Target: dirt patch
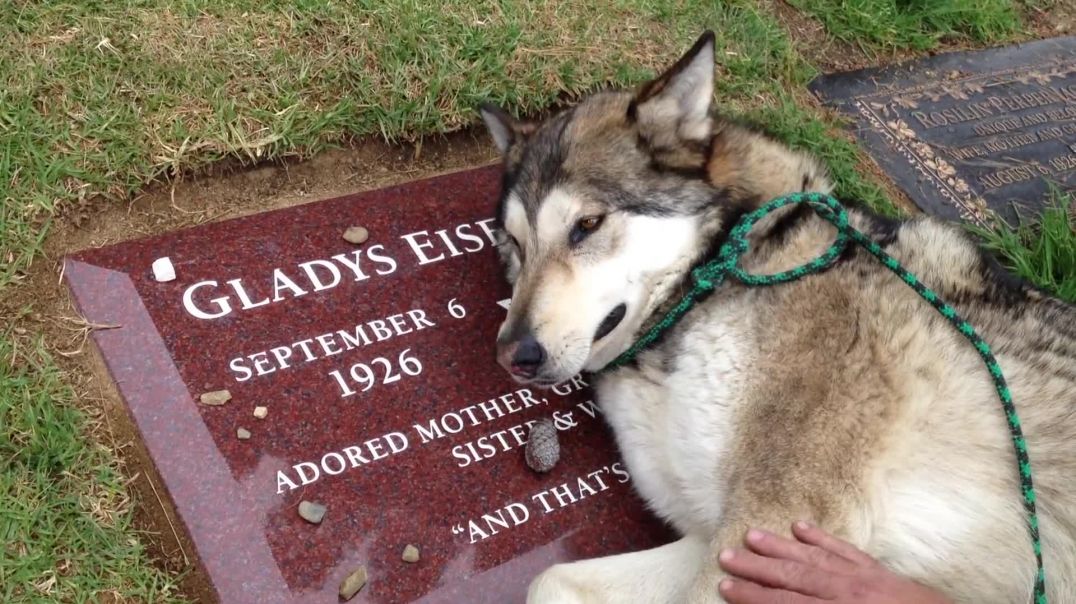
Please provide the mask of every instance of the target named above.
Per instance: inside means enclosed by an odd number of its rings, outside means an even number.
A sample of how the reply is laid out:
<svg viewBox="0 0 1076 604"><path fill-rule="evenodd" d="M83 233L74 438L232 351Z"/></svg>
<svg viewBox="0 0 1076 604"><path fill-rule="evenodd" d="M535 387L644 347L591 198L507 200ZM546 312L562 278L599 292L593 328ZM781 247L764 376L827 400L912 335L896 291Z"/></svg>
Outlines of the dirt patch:
<svg viewBox="0 0 1076 604"><path fill-rule="evenodd" d="M19 285L9 287L0 301L0 323L12 325L16 348L26 350L39 334L64 373L66 383L73 389L78 406L88 417L89 438L115 451L130 482L136 512L135 525L143 533L151 555L166 570L182 575L181 588L185 596L197 602L212 600L212 592L199 573L190 572L198 563L182 526L176 519L165 489L157 482L148 455L133 430L115 388L88 337L91 330L74 310L60 272L64 256L71 252L269 210L296 205L490 163L498 158L484 132L469 131L402 146L370 140L345 149L327 151L306 162L277 162L246 169L219 165L196 178L153 186L126 204L96 202L83 208L77 221L72 216L53 225L40 254Z"/></svg>
<svg viewBox="0 0 1076 604"><path fill-rule="evenodd" d="M863 46L834 38L827 33L824 25L814 17L797 9L784 0L764 0L763 4L786 30L796 51L810 63L824 73L848 71L869 67L876 67L909 60L928 53L895 50L886 52L867 51ZM965 49L958 45L950 45L935 51L940 52Z"/></svg>
<svg viewBox="0 0 1076 604"><path fill-rule="evenodd" d="M267 163L247 169L237 169L235 165L216 164L198 177L153 186L126 204L96 204L92 212L54 226L46 243L43 262L57 265L65 253L90 247L98 247L134 238L158 234L182 228L309 202L389 185L496 161L497 155L483 132L467 131L451 135L425 139L415 144L393 145L376 141L366 141L350 148L326 151L307 161Z"/></svg>
<svg viewBox="0 0 1076 604"><path fill-rule="evenodd" d="M1076 35L1076 3L1058 1L1048 8L1041 8L1033 6L1025 6L1025 18L1036 38L1045 38Z"/></svg>
<svg viewBox="0 0 1076 604"><path fill-rule="evenodd" d="M867 53L859 46L835 39L828 35L823 24L813 17L795 8L783 0L764 0L763 5L787 31L795 49L803 58L823 72L846 71L876 65L879 57Z"/></svg>

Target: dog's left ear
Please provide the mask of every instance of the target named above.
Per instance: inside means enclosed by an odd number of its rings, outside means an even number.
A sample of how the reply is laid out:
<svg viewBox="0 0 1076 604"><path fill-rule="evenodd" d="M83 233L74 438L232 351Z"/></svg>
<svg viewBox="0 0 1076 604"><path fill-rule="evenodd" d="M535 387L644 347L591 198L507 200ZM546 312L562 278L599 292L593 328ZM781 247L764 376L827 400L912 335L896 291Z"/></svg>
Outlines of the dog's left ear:
<svg viewBox="0 0 1076 604"><path fill-rule="evenodd" d="M675 135L679 140L703 141L709 138L712 127L710 112L714 90L714 52L715 36L712 31L706 31L685 55L659 77L643 85L638 92L629 110L629 117L635 119L641 128L655 136ZM654 141L668 144L676 141Z"/></svg>
<svg viewBox="0 0 1076 604"><path fill-rule="evenodd" d="M534 125L518 121L502 109L490 103L483 103L480 107L480 114L495 144L502 153L506 154L512 146L519 143L530 133L534 130Z"/></svg>

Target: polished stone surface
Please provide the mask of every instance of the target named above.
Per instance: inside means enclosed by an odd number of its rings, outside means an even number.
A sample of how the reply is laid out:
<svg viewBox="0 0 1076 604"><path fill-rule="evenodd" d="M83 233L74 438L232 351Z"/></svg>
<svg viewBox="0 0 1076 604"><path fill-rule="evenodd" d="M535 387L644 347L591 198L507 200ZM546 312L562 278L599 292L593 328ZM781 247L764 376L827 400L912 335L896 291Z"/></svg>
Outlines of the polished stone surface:
<svg viewBox="0 0 1076 604"><path fill-rule="evenodd" d="M508 291L501 281L488 229L499 184L499 168L488 167L204 226L74 254L66 260L65 275L78 308L90 322L104 326L93 337L215 590L224 602L335 602L340 581L362 564L370 580L353 602L521 602L528 580L551 563L654 546L671 536L642 506L586 388L563 387L559 392L526 389L510 381L493 360L493 342ZM546 475L527 469L523 455L528 422L552 415L559 424L562 462ZM328 507L320 525L302 520L296 509L303 499ZM176 269L175 281L156 282L150 266L166 255ZM232 399L220 407L198 404L201 393L229 389ZM368 228L369 240L357 246L341 238L350 225ZM421 561L410 565L400 558L406 544L420 548ZM264 420L253 415L259 405L268 408ZM252 434L247 441L236 437L240 427Z"/></svg>
<svg viewBox="0 0 1076 604"><path fill-rule="evenodd" d="M1076 190L1076 36L973 52L943 54L894 66L821 76L810 87L823 101L855 119L857 135L878 163L922 210L951 219L983 221L988 209L1007 219L1035 215L1049 198L1051 187L1061 191Z"/></svg>

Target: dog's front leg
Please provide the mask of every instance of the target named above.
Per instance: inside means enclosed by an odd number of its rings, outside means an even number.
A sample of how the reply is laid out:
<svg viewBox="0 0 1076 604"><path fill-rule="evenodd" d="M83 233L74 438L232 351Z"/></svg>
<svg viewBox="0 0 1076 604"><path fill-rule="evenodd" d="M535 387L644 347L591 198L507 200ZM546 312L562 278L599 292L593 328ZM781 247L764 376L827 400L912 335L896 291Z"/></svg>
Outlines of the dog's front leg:
<svg viewBox="0 0 1076 604"><path fill-rule="evenodd" d="M752 526L772 529L779 534L785 534L776 524L766 523L753 518L749 520L744 518L729 518L708 545L700 563L698 571L692 579L692 583L682 601L691 604L711 604L724 602L718 592L719 582L728 575L720 566L718 558L723 549L742 547L746 529Z"/></svg>
<svg viewBox="0 0 1076 604"><path fill-rule="evenodd" d="M705 539L687 536L675 542L648 550L555 565L538 576L530 585L527 604L576 604L619 603L623 602L664 604L683 601L697 573L707 557L709 545Z"/></svg>

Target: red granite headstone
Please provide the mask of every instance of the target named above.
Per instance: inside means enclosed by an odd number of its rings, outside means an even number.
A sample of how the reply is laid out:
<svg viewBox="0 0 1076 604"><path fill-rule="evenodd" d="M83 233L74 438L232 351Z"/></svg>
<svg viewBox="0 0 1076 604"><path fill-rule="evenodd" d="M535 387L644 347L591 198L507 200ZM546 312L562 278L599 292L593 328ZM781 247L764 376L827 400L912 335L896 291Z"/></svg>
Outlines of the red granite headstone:
<svg viewBox="0 0 1076 604"><path fill-rule="evenodd" d="M552 563L655 546L669 538L667 530L644 510L599 413L578 381L545 392L515 385L494 362L493 343L507 294L493 250L492 215L499 182L498 168L484 168L257 215L75 254L66 260L65 274L78 306L89 322L116 327L95 332L94 339L213 586L223 602L335 602L341 580L364 565L370 580L354 601L522 602L529 579ZM562 462L541 476L526 468L523 452L529 422L552 416L560 429ZM324 504L328 510L319 526L301 519L296 508L303 499ZM167 255L178 277L164 284L153 279L151 263ZM228 389L233 398L221 407L199 404L201 393ZM354 224L368 228L369 240L357 246L341 238L343 231ZM412 564L400 559L406 544L418 546L422 559ZM255 407L267 407L265 419L254 417Z"/></svg>

